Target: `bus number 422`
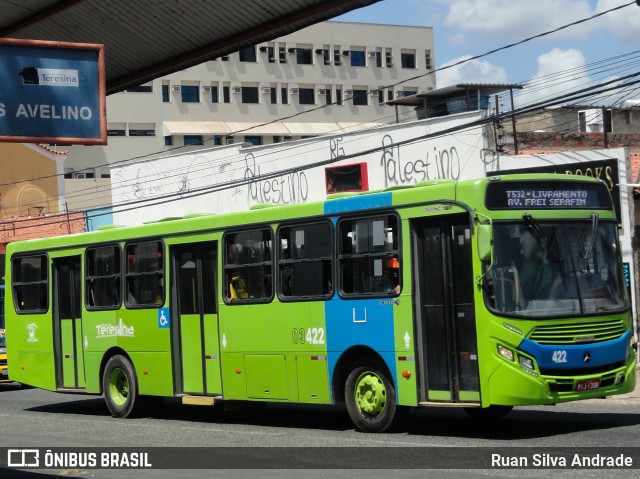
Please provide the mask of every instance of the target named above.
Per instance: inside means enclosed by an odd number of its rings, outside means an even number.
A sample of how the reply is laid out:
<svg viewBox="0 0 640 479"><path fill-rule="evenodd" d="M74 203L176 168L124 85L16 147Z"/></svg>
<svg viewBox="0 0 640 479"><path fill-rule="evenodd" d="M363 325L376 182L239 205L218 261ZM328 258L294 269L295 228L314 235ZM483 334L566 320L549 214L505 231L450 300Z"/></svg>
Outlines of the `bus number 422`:
<svg viewBox="0 0 640 479"><path fill-rule="evenodd" d="M306 331L302 328L299 329L295 328L292 331L292 339L294 344L306 344L321 345L325 344L324 333L324 328L308 328Z"/></svg>

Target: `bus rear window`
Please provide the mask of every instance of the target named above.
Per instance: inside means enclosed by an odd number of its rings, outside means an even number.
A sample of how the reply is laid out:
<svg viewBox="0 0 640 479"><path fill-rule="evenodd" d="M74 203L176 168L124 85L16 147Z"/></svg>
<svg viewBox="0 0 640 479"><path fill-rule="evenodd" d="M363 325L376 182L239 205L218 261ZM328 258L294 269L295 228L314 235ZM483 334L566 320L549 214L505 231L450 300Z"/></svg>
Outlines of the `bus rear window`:
<svg viewBox="0 0 640 479"><path fill-rule="evenodd" d="M47 259L46 255L18 257L13 259L12 270L12 284L15 309L17 313L41 313L46 312L48 305L48 280Z"/></svg>

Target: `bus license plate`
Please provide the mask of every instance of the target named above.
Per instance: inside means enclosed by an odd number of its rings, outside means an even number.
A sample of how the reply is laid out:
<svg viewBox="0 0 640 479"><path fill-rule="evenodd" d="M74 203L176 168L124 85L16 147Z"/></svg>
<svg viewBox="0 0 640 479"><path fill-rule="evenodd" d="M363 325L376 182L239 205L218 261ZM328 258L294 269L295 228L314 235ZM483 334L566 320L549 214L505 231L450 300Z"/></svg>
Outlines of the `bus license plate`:
<svg viewBox="0 0 640 479"><path fill-rule="evenodd" d="M598 378L596 379L590 379L579 381L576 384L576 391L588 391L598 389L600 386L600 379Z"/></svg>

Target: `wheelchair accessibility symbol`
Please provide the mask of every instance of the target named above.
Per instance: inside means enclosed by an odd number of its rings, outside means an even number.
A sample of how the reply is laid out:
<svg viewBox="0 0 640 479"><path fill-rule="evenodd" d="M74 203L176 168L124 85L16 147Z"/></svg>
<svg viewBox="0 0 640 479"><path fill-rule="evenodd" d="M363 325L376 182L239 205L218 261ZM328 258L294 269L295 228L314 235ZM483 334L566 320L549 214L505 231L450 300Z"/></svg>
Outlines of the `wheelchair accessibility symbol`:
<svg viewBox="0 0 640 479"><path fill-rule="evenodd" d="M158 327L161 328L169 328L170 326L170 313L169 308L162 308L158 309Z"/></svg>

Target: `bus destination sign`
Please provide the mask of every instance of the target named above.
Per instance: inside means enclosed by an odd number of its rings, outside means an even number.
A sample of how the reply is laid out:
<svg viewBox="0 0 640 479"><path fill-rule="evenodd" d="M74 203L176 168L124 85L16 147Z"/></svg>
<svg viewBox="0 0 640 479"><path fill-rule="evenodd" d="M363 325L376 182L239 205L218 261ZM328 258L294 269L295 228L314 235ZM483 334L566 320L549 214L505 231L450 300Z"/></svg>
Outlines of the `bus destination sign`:
<svg viewBox="0 0 640 479"><path fill-rule="evenodd" d="M605 186L600 184L593 184L558 182L510 182L492 183L488 185L486 197L486 206L490 209L574 209L581 208L607 209L612 207L610 196Z"/></svg>

